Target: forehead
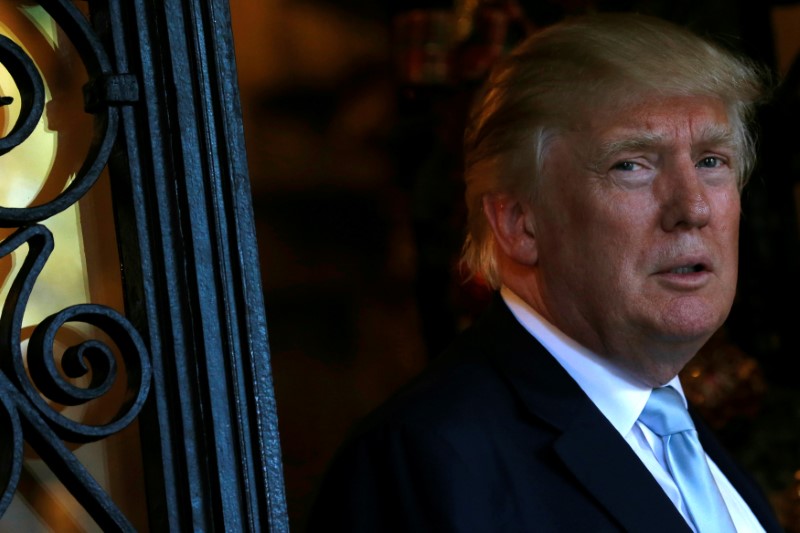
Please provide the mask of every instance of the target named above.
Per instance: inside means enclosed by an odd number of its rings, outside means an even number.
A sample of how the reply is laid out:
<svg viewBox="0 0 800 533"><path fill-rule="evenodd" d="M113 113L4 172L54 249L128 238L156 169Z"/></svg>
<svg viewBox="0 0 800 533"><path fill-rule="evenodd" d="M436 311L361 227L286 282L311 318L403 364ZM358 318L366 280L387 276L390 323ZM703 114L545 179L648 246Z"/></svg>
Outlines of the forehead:
<svg viewBox="0 0 800 533"><path fill-rule="evenodd" d="M618 102L600 107L586 114L579 124L575 131L584 135L584 142L588 141L595 145L612 145L616 143L629 141L650 145L681 143L688 143L694 145L700 143L733 143L733 134L725 105L719 99L701 96L687 96L666 98L642 98L628 102Z"/></svg>

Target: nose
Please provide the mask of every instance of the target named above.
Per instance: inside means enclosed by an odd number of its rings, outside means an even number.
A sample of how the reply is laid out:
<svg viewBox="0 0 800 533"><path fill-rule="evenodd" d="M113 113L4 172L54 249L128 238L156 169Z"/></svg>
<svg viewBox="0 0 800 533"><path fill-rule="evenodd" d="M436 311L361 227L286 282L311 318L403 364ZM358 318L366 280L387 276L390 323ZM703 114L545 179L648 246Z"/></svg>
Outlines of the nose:
<svg viewBox="0 0 800 533"><path fill-rule="evenodd" d="M697 169L692 161L687 161L679 164L661 176L658 193L660 197L661 213L661 224L664 231L673 231L683 229L702 228L708 224L711 216L711 208L707 194L706 187L700 179L697 173Z"/></svg>

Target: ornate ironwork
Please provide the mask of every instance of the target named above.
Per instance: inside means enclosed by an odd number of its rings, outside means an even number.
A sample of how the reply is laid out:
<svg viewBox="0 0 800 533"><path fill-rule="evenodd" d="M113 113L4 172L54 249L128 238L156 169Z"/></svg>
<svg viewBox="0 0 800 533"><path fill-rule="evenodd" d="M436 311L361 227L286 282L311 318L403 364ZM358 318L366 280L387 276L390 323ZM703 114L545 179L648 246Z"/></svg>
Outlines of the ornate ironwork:
<svg viewBox="0 0 800 533"><path fill-rule="evenodd" d="M53 248L53 239L48 229L41 225L33 225L19 230L0 243L0 257L6 256L24 244L28 244L29 251L21 268L14 280L0 319L0 344L2 351L0 382L2 401L0 408L0 422L4 427L4 439L0 445L0 455L7 470L0 472L0 483L4 483L0 506L0 516L11 502L22 463L22 437L27 441L100 525L106 530L134 531L130 524L103 490L61 441L88 442L103 438L124 428L137 416L148 394L151 372L146 348L138 333L124 317L112 309L97 305L76 305L48 317L36 327L28 343L28 376L20 347L22 319L27 301L36 279ZM128 389L134 393L110 422L97 426L82 424L62 415L43 399L42 395L65 405L77 405L100 398L110 389L116 375L116 360L108 345L93 340L68 348L61 358L61 367L67 377L78 378L91 372L91 382L88 388L78 388L62 378L55 365L54 342L56 331L68 321L79 321L91 324L106 332L119 348L127 373Z"/></svg>
<svg viewBox="0 0 800 533"><path fill-rule="evenodd" d="M41 117L44 107L44 87L40 76L33 62L19 46L7 37L0 35L0 61L6 68L18 86L21 97L21 107L19 117L10 133L0 140L0 155L4 154L22 142L31 134ZM3 106L11 103L11 97L4 97Z"/></svg>
<svg viewBox="0 0 800 533"><path fill-rule="evenodd" d="M29 379L21 348L23 315L30 293L53 247L52 233L43 225L33 225L19 230L0 243L0 257L5 257L23 244L27 244L29 250L21 269L14 280L0 316L0 339L3 355L0 365L7 377L36 409L58 436L71 442L81 443L94 441L118 432L129 424L140 410L149 390L151 368L143 341L133 327L122 315L110 308L98 305L85 304L72 306L48 317L35 328L28 342L27 357L27 368L30 373ZM85 425L70 419L51 407L43 396L62 405L80 405L103 396L112 386L117 373L115 356L108 345L95 340L89 340L67 349L61 359L61 369L68 378L79 378L91 373L91 382L87 388L77 387L63 377L56 367L54 350L56 333L63 324L71 321L83 322L95 326L108 334L118 347L126 368L128 389L134 393L128 404L109 423L98 426Z"/></svg>
<svg viewBox="0 0 800 533"><path fill-rule="evenodd" d="M6 257L27 243L28 252L12 284L0 318L0 451L0 516L12 500L19 479L23 456L23 440L29 443L67 488L105 530L133 531L132 526L109 497L62 441L82 443L98 440L119 431L132 422L142 408L150 387L151 369L146 347L138 332L124 316L108 307L86 304L71 306L44 319L34 330L27 343L27 357L23 356L21 345L23 316L33 287L54 246L52 234L46 227L36 223L62 211L75 203L92 187L107 164L118 128L118 110L109 106L109 99L105 98L106 105L95 105L95 134L87 158L75 177L59 195L43 204L29 207L0 207L0 227L21 227L0 243L0 257ZM55 334L66 322L80 322L92 325L107 334L117 348L124 367L129 396L111 421L92 425L70 419L52 406L50 401L66 406L83 404L104 397L118 377L117 358L111 346L97 340L89 340L67 349L56 364ZM21 107L19 115L9 134L0 139L0 155L8 153L26 140L42 118L45 95L43 82L32 59L11 39L0 35L0 62L5 66L19 90ZM59 23L80 54L92 80L113 80L108 58L87 20L69 1L48 1L41 5ZM136 94L127 78L123 94L129 102ZM70 379L91 376L88 387L77 387Z"/></svg>
<svg viewBox="0 0 800 533"><path fill-rule="evenodd" d="M44 204L22 208L12 207L0 207L0 227L15 227L44 220L76 203L94 184L107 164L118 128L119 115L117 107L108 106L95 109L95 134L88 154L83 165L64 191ZM25 53L9 39L5 38L0 42L0 60L12 75L21 95L22 107L19 119L9 135L0 141L0 156L20 144L31 132L41 117L44 106L44 92L43 85L35 66ZM47 13L57 22L78 52L86 68L90 80L106 78L112 74L110 63L101 44L86 18L71 2L63 0L42 0L40 3Z"/></svg>
<svg viewBox="0 0 800 533"><path fill-rule="evenodd" d="M228 0L90 0L90 14L110 53L117 72L137 75L140 100L135 106L121 106L123 138L111 166L121 256L126 268L126 314L143 334L150 349L154 380L152 394L140 416L143 432L151 529L155 531L288 531L288 525L266 323L243 132Z"/></svg>
<svg viewBox="0 0 800 533"><path fill-rule="evenodd" d="M0 322L0 340L6 347L0 365L0 423L0 443L0 513L4 509L20 476L20 433L38 451L104 530L129 530L131 525L64 446L62 439L84 442L116 432L139 413L150 526L152 531L288 531L288 527L264 307L242 127L228 0L88 0L89 21L67 0L39 0L75 46L85 65L90 80L84 89L85 109L94 114L95 134L86 162L65 190L46 203L26 208L0 207L0 226L21 227L0 249L7 253L26 242L30 248ZM49 234L37 223L75 203L94 183L106 163L110 174L119 249L123 267L126 319L108 309L90 305L73 306L46 319L34 331L29 343L30 381L24 373L18 346L20 312L47 254ZM59 371L52 357L53 338L60 325L76 319L102 328L119 347L131 397L112 421L100 426L77 424L54 412L40 395L67 405L103 396L115 376L115 360L108 348L91 341L65 352ZM26 111L20 117L40 116L34 76L29 88L17 80ZM61 377L82 375L91 366L91 383L83 390ZM24 80L29 64L24 56L17 60L15 79Z"/></svg>

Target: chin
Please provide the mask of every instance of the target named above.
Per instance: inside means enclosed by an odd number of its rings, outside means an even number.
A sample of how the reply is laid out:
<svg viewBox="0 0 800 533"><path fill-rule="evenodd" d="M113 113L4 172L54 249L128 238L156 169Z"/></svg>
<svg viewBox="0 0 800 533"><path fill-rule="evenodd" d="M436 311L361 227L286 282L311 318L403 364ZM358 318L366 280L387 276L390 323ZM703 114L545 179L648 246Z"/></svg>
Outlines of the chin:
<svg viewBox="0 0 800 533"><path fill-rule="evenodd" d="M688 352L693 356L723 324L726 315L721 316L717 315L712 317L707 316L701 317L670 317L666 322L661 324L660 331L661 338L675 347L674 349L681 352Z"/></svg>
<svg viewBox="0 0 800 533"><path fill-rule="evenodd" d="M709 301L703 298L684 298L677 300L673 300L661 316L659 322L665 335L672 338L676 341L699 342L698 349L721 327L727 317L730 310L730 304L715 300Z"/></svg>

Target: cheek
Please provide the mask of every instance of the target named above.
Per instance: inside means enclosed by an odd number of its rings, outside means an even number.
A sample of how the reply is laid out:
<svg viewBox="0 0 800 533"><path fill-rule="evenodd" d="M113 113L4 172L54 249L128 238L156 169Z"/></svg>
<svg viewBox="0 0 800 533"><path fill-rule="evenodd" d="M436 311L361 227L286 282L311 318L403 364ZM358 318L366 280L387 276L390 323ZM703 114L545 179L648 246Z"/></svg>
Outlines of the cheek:
<svg viewBox="0 0 800 533"><path fill-rule="evenodd" d="M561 268L581 271L582 275L606 283L616 283L610 277L621 278L634 269L640 253L648 248L647 229L653 227L655 209L651 198L644 194L636 194L602 186L602 184L586 179L581 181L581 188L570 187L575 182L563 182L554 187L553 195L556 200L550 203L545 215L549 232L548 240L551 248L555 247L562 263Z"/></svg>
<svg viewBox="0 0 800 533"><path fill-rule="evenodd" d="M721 198L713 208L713 212L718 214L715 221L719 238L734 255L736 255L738 248L739 231L741 215L739 196L731 194L730 196Z"/></svg>
<svg viewBox="0 0 800 533"><path fill-rule="evenodd" d="M635 201L631 198L625 198L611 197L603 201L600 205L586 206L585 210L587 221L584 231L592 236L593 241L604 248L609 256L616 256L622 259L634 255L636 251L647 247L647 237L653 227L653 210L647 202Z"/></svg>
<svg viewBox="0 0 800 533"><path fill-rule="evenodd" d="M578 210L571 232L572 242L579 245L574 249L574 267L582 272L584 288L592 292L595 297L612 298L629 287L637 285L635 276L643 257L649 248L645 228L648 227L641 216L641 211L625 207L620 203L609 202L601 207L595 206Z"/></svg>

